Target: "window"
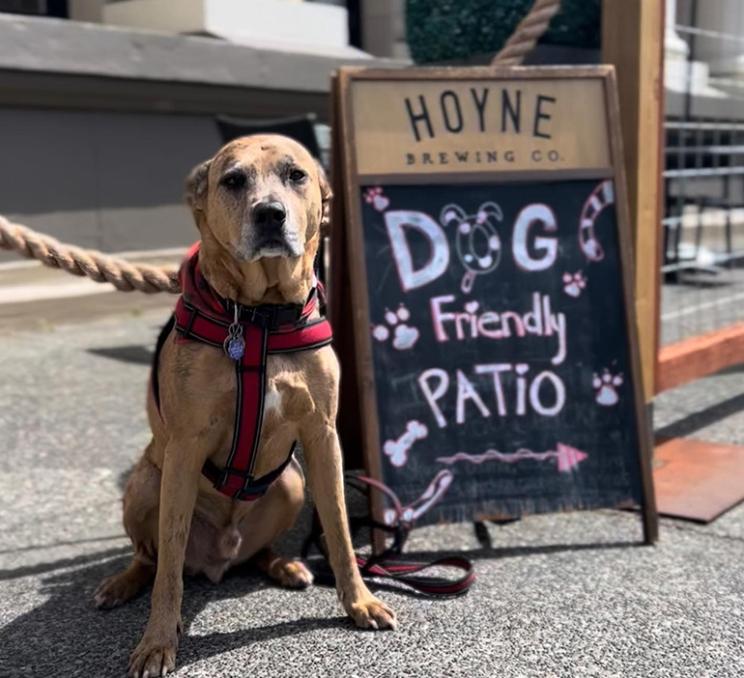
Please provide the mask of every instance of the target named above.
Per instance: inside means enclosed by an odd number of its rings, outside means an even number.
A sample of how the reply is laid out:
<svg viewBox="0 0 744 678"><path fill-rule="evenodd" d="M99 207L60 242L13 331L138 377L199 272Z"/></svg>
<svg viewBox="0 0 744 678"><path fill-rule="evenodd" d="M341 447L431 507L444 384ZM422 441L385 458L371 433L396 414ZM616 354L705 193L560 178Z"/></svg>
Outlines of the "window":
<svg viewBox="0 0 744 678"><path fill-rule="evenodd" d="M66 18L68 16L67 9L67 0L0 0L0 12L30 15L58 17Z"/></svg>

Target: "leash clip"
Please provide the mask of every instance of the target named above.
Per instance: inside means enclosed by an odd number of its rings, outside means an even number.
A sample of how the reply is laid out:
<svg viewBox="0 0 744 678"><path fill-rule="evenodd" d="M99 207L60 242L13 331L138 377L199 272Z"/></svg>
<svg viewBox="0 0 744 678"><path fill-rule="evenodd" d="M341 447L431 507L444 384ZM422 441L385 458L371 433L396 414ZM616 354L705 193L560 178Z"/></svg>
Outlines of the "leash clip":
<svg viewBox="0 0 744 678"><path fill-rule="evenodd" d="M243 336L243 328L239 321L239 305L236 301L234 304L234 320L228 328L228 335L225 340L223 345L225 353L231 360L240 361L245 353L245 340Z"/></svg>

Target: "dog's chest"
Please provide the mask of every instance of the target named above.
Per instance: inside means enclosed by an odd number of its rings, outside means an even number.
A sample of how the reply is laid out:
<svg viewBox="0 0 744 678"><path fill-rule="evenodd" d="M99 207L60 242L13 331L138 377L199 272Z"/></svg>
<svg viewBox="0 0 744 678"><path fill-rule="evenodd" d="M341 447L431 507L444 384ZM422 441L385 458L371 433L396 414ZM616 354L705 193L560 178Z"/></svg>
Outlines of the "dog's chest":
<svg viewBox="0 0 744 678"><path fill-rule="evenodd" d="M282 395L276 387L276 384L272 382L266 390L264 401L264 421L270 417L281 417L283 408L283 400Z"/></svg>
<svg viewBox="0 0 744 678"><path fill-rule="evenodd" d="M257 462L257 474L271 470L284 461L292 444L299 436L301 420L313 411L313 404L305 373L287 368L295 363L284 357L269 356L263 402L263 413Z"/></svg>
<svg viewBox="0 0 744 678"><path fill-rule="evenodd" d="M202 440L209 446L210 459L218 466L225 466L232 446L236 421L249 422L257 412L262 412L255 471L256 476L272 470L284 462L293 442L299 437L301 421L314 410L310 389L313 366L310 354L268 355L263 383L250 382L239 387L239 373L234 362L226 360L224 355L211 348L196 344L178 345L178 353L173 374L182 379L179 386L171 391L177 401L179 395L186 396L179 401L189 406L173 407L171 411L187 427L200 427Z"/></svg>
<svg viewBox="0 0 744 678"><path fill-rule="evenodd" d="M303 374L286 369L288 362L285 357L268 356L263 384L256 382L242 383L239 397L238 385L238 377L233 363L226 366L223 360L216 361L203 371L200 379L201 383L192 387L193 391L201 392L204 406L216 412L220 412L226 415L226 419L232 421L234 414L233 408L239 404L246 408L262 408L264 421L275 419L279 417L290 418L301 415L306 408L300 406L303 400L309 399L309 392Z"/></svg>

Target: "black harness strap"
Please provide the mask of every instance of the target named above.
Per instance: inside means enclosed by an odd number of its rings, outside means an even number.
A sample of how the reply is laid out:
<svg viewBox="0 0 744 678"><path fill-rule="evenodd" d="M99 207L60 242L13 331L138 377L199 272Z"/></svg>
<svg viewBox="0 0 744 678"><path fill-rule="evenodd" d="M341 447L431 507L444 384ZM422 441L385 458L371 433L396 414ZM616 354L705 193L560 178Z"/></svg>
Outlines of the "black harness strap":
<svg viewBox="0 0 744 678"><path fill-rule="evenodd" d="M248 490L240 495L240 499L246 501L250 501L264 495L272 484L278 479L286 468L292 461L297 444L296 441L292 444L289 454L283 463L275 469L258 478L252 478L251 474L243 473L235 468L229 470L232 475L239 475L249 482ZM209 458L205 463L202 469L202 473L217 487L222 481L226 471L217 467Z"/></svg>
<svg viewBox="0 0 744 678"><path fill-rule="evenodd" d="M151 387L155 403L158 410L161 410L158 373L161 353L163 347L176 323L175 314L171 316L160 332L158 336L152 362L150 377Z"/></svg>

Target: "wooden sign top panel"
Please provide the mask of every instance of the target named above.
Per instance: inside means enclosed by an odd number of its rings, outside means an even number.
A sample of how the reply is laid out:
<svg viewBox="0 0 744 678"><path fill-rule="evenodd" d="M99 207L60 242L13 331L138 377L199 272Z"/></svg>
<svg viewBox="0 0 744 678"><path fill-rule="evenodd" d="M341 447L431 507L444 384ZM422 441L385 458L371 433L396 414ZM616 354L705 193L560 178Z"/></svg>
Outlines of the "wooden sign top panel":
<svg viewBox="0 0 744 678"><path fill-rule="evenodd" d="M551 78L502 78L494 74L488 78L397 79L392 81L351 78L349 94L354 115L354 132L358 175L425 175L496 172L588 170L605 171L612 165L607 122L604 82L601 77Z"/></svg>

